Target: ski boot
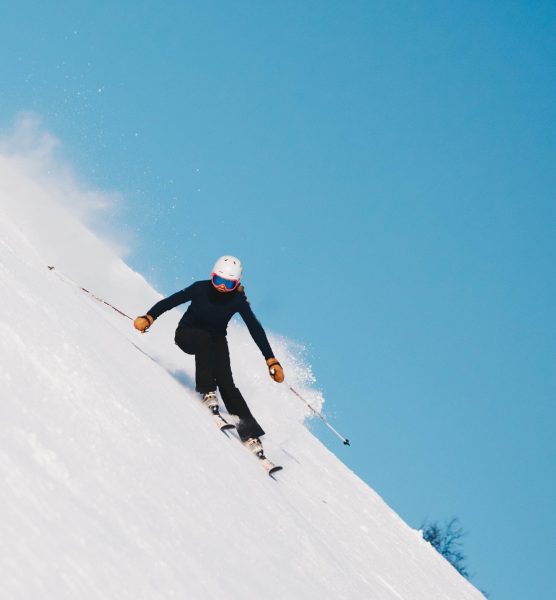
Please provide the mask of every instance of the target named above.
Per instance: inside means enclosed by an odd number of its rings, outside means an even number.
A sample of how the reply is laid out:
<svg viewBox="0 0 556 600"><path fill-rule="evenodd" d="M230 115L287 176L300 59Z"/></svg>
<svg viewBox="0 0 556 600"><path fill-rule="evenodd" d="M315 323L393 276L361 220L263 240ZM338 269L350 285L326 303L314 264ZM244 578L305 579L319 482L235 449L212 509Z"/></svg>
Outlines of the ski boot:
<svg viewBox="0 0 556 600"><path fill-rule="evenodd" d="M263 449L262 444L259 438L250 438L242 442L245 447L259 458L264 459L264 453Z"/></svg>
<svg viewBox="0 0 556 600"><path fill-rule="evenodd" d="M229 423L220 415L217 396L216 397L216 392L212 391L204 394L203 397L202 402L210 411L213 417L214 422L220 430L224 432L228 430L235 429L235 427L233 424Z"/></svg>
<svg viewBox="0 0 556 600"><path fill-rule="evenodd" d="M203 396L202 403L215 415L219 414L218 401L216 394L216 392L212 391L204 394Z"/></svg>

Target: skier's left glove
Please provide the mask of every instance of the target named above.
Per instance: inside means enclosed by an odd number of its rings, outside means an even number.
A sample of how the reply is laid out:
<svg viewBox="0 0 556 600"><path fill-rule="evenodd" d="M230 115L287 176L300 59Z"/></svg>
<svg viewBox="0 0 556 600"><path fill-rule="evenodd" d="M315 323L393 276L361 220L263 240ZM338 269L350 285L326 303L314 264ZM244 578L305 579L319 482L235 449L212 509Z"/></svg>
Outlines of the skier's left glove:
<svg viewBox="0 0 556 600"><path fill-rule="evenodd" d="M284 382L284 372L281 365L277 359L273 357L274 358L268 358L266 362L269 369L269 373L273 380L279 383Z"/></svg>

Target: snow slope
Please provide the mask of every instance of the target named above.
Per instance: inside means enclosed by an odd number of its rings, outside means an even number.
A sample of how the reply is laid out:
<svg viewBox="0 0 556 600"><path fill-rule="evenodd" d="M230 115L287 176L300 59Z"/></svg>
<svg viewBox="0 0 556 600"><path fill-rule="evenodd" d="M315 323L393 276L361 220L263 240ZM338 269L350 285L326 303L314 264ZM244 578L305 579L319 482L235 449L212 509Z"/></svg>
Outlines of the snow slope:
<svg viewBox="0 0 556 600"><path fill-rule="evenodd" d="M298 400L268 377L262 356L240 323L230 331L232 359L237 382L267 432L265 443L268 455L286 467L273 482L239 443L216 430L192 389L193 361L173 346L173 333L179 314L175 311L160 318L147 336L135 333L129 320L88 296L65 278L70 277L131 315L141 314L160 296L109 247L89 231L63 201L70 195L77 204L92 194L73 179L40 167L45 156L0 152L0 477L0 597L7 600L40 599L279 599L468 600L484 598L406 524L375 493L332 455L304 426L305 410ZM288 381L318 405L322 399L311 387L311 374L294 346L274 335L273 344L286 369Z"/></svg>

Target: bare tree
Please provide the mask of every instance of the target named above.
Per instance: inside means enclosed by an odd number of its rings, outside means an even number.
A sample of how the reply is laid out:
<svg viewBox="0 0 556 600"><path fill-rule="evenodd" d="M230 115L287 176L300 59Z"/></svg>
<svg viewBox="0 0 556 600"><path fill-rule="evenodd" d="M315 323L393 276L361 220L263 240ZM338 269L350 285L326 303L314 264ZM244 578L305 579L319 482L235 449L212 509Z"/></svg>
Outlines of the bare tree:
<svg viewBox="0 0 556 600"><path fill-rule="evenodd" d="M466 565L466 557L462 549L462 539L467 533L459 524L458 517L453 517L442 526L437 522L428 523L425 519L421 527L423 538L427 541L443 556L453 565L460 574L469 580L472 579ZM490 597L489 593L481 589L480 591L486 598Z"/></svg>
<svg viewBox="0 0 556 600"><path fill-rule="evenodd" d="M423 538L427 541L443 556L452 564L461 575L469 579L469 573L465 564L466 557L462 549L462 538L467 534L460 525L458 518L454 517L441 526L438 522L427 523L426 520L421 527Z"/></svg>

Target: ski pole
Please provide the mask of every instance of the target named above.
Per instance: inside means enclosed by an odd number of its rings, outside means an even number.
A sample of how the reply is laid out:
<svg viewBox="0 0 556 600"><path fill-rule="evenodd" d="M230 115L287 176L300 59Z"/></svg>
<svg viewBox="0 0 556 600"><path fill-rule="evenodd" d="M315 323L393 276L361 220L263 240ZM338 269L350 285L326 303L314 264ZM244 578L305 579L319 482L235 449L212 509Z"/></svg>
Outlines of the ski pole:
<svg viewBox="0 0 556 600"><path fill-rule="evenodd" d="M68 276L62 273L53 266L46 267L51 271L55 271L60 278L65 280L90 296L94 299L108 306L124 317L128 319L133 321L132 317L128 315L105 300L97 296L91 292L87 289L81 286L76 282Z"/></svg>
<svg viewBox="0 0 556 600"><path fill-rule="evenodd" d="M96 300L108 306L124 317L133 321L132 317L131 317L107 301L97 296L76 282L68 276L62 273L53 266L46 267L51 271L55 271L60 278L73 285ZM324 416L306 401L292 386L288 386L291 392L299 398L318 418L322 420L327 427L338 437L341 439L344 445L350 446L349 440L341 435L327 420Z"/></svg>
<svg viewBox="0 0 556 600"><path fill-rule="evenodd" d="M327 420L324 416L306 401L292 386L288 386L291 392L299 398L316 416L320 418L329 429L338 437L342 440L344 445L350 446L349 440L341 435Z"/></svg>

